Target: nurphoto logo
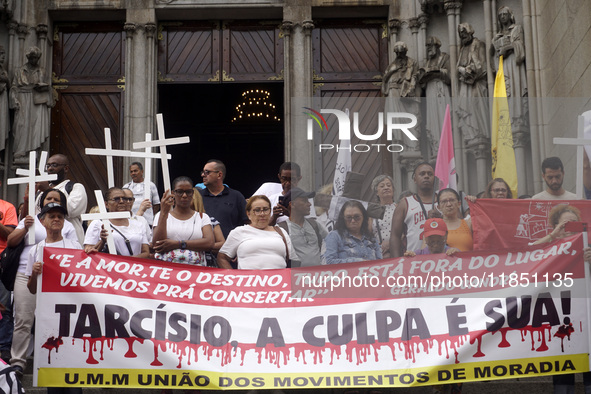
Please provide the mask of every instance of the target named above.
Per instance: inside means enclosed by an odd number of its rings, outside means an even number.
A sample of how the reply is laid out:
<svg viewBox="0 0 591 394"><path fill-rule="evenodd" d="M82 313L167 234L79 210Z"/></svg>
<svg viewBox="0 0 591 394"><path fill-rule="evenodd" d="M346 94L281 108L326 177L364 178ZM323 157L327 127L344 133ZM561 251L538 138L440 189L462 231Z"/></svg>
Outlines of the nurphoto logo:
<svg viewBox="0 0 591 394"><path fill-rule="evenodd" d="M349 113L335 109L321 109L318 111L308 107L302 107L307 111L303 113L309 116L307 124L307 139L311 141L314 140L314 125L316 124L319 128L321 133L329 133L329 128L326 119L322 114L331 114L337 116L338 134L339 141L350 141L352 136L351 129L351 123L353 126L353 134L362 141L368 141L368 143L336 145L321 142L318 146L318 152L333 150L347 150L357 152L381 151L381 149L385 149L389 152L397 153L404 151L404 146L398 143L385 144L376 142L383 136L385 126L387 141L393 141L394 131L401 131L403 134L395 134L398 140L402 139L402 135L412 141L416 141L419 139L409 130L417 125L417 118L414 114L402 112L388 112L384 115L383 111L378 113L377 130L372 133L362 132L359 127L359 112L353 112L353 123L351 121ZM369 141L377 141L373 143L369 143Z"/></svg>

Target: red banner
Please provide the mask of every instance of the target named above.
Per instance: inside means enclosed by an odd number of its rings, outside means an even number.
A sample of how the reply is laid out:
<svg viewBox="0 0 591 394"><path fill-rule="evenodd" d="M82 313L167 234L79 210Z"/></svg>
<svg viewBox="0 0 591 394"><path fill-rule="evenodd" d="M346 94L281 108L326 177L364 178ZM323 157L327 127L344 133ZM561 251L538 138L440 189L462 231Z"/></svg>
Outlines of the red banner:
<svg viewBox="0 0 591 394"><path fill-rule="evenodd" d="M527 244L543 237L551 232L552 228L548 223L548 216L551 209L557 204L568 204L578 208L581 212L583 222L591 223L591 201L583 200L523 200L501 199L479 199L474 203L469 203L473 230L474 250L483 250L527 247Z"/></svg>

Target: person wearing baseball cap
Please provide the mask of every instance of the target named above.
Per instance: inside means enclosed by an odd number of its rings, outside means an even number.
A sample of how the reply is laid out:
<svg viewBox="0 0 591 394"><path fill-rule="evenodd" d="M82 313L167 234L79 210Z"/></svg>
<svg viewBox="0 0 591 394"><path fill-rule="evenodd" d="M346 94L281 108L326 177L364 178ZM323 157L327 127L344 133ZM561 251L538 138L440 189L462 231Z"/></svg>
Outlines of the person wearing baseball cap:
<svg viewBox="0 0 591 394"><path fill-rule="evenodd" d="M447 239L447 226L443 219L437 218L433 218L428 220L424 223L422 236L427 246L421 249L413 251L406 251L403 256L412 257L419 255L423 255L445 253L450 256L459 251L458 249L450 247L446 245Z"/></svg>
<svg viewBox="0 0 591 394"><path fill-rule="evenodd" d="M28 262L25 275L29 276L27 286L32 294L36 294L37 288L37 277L42 273L43 257L43 250L45 246L49 247L75 249L82 249L81 245L76 241L62 237L62 231L67 213L67 209L59 203L47 203L40 211L39 218L47 234L46 239L40 242L30 250Z"/></svg>

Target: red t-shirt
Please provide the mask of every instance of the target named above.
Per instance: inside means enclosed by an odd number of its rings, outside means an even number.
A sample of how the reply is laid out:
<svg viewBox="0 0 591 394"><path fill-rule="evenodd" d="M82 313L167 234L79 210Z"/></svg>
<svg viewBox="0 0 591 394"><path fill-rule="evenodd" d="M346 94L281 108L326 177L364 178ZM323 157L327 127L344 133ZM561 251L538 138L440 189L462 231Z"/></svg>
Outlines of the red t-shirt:
<svg viewBox="0 0 591 394"><path fill-rule="evenodd" d="M18 219L15 207L10 203L6 201L0 199L0 223L6 226L10 226L14 228L18 225ZM0 254L6 248L7 244L7 239L0 237Z"/></svg>

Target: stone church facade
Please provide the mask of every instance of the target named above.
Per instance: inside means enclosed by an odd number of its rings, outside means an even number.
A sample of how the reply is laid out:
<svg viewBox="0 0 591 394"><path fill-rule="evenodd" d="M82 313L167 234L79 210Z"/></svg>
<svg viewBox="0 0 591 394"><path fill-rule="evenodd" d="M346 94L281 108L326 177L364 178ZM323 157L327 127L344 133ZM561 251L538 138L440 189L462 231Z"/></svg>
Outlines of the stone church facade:
<svg viewBox="0 0 591 394"><path fill-rule="evenodd" d="M161 112L172 114L164 121L174 136L190 135L192 144L177 153L183 160L177 172L188 171L197 180L204 161L214 155L229 163L229 173L241 173L241 177L266 171L271 179L255 178L253 182L271 180L281 160L298 160L302 151L308 154L303 161L304 187L315 188L332 180L337 155L314 156L305 137L305 121L296 110L301 100L323 99L346 103L347 108L362 108L364 99L381 97L384 72L396 58L395 44L401 40L408 48L407 56L423 66L428 60L427 46L437 36L441 51L449 54L449 87L452 97L460 97L462 80L457 67L462 54L458 25L468 23L474 28L474 35L484 46L482 84L492 96L495 70L494 42L499 33L498 10L506 5L522 31L523 81L527 94L524 124L514 125L513 134L519 181L519 194L534 194L544 187L538 171L544 156L560 156L567 167L566 188L575 191L575 148L553 145L552 137L576 137L577 115L590 109L591 77L591 0L369 0L365 1L307 0L0 0L0 43L6 54L3 68L10 81L26 60L27 50L34 45L42 49L41 66L47 71L52 97L48 139L38 148L68 155L73 163L72 177L85 183L87 189L106 189L106 167L104 158L85 156L84 147L104 147L104 127L110 128L113 149L132 149L132 142L144 140L146 132L156 135L155 114ZM475 195L490 181L490 138L486 134L472 135L460 128L461 121L454 112L453 129L460 188ZM353 155L353 170L367 175L363 185L368 187L373 177L383 172L395 176L397 193L410 187L409 173L418 161L432 159L438 142L433 138L408 154ZM242 97L253 97L260 86L260 97L273 96L277 107L269 101L269 113L276 121L272 124L250 123L240 127L215 118L230 119L240 112L240 102L225 99L242 91ZM7 137L3 160L4 180L13 176L20 162L13 157L15 111L9 101L9 83L0 95L1 114L9 114L11 131L0 130ZM116 184L127 182L127 166L132 159L118 159L116 163ZM3 185L4 198L16 200L15 191ZM417 98L428 90L417 88Z"/></svg>

